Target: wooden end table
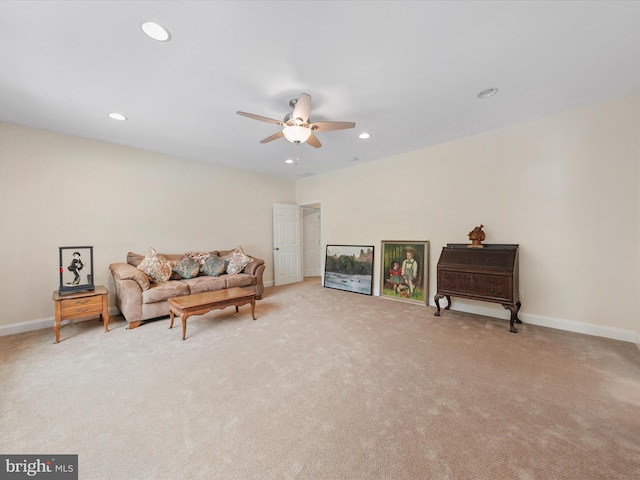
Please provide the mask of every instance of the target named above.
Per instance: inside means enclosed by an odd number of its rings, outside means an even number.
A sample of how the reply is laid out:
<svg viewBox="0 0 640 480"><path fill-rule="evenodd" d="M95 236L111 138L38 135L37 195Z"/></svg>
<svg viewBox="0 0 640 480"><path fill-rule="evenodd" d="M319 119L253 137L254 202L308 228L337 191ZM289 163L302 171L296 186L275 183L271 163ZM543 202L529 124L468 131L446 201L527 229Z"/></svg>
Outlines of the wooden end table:
<svg viewBox="0 0 640 480"><path fill-rule="evenodd" d="M256 320L255 313L255 293L248 289L237 287L227 289L200 293L191 295L176 297L168 299L170 318L170 330L173 326L174 322L174 316L180 316L182 324L182 340L186 340L186 322L188 317L192 315L202 315L207 313L214 309L223 309L228 306L234 305L237 313L238 307L247 304L251 303L251 313L253 320Z"/></svg>
<svg viewBox="0 0 640 480"><path fill-rule="evenodd" d="M58 290L53 292L53 299L55 303L55 317L54 330L56 338L55 344L60 342L60 325L63 320L71 320L90 316L99 315L103 320L105 332L108 332L109 317L108 310L108 290L103 286L96 286L93 291L64 294L59 294Z"/></svg>

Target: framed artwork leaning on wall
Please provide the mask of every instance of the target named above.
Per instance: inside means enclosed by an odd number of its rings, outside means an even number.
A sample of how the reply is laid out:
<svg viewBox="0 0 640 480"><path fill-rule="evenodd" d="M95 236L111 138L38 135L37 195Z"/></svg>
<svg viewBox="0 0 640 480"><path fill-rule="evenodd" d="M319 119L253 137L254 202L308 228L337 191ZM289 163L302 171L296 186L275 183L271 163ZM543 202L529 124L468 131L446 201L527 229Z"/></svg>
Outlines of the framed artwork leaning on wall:
<svg viewBox="0 0 640 480"><path fill-rule="evenodd" d="M429 289L428 285L429 241L382 241L380 289L380 296L394 299L427 305Z"/></svg>
<svg viewBox="0 0 640 480"><path fill-rule="evenodd" d="M365 245L326 245L326 251L324 281L324 287L339 289L361 294L372 295L373 285L373 269L374 247Z"/></svg>

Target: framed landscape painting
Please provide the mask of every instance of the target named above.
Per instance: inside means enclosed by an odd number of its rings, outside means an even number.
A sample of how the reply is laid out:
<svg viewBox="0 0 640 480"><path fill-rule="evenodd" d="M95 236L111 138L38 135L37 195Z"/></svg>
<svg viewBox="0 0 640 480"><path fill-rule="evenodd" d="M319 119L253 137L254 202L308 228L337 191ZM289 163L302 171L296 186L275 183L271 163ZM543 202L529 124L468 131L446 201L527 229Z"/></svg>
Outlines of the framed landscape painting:
<svg viewBox="0 0 640 480"><path fill-rule="evenodd" d="M324 287L348 291L361 294L372 295L373 283L373 269L374 247L363 245L326 245L326 253L324 279Z"/></svg>
<svg viewBox="0 0 640 480"><path fill-rule="evenodd" d="M424 304L428 304L428 285L429 241L382 241L381 273L380 286L380 296L405 301Z"/></svg>

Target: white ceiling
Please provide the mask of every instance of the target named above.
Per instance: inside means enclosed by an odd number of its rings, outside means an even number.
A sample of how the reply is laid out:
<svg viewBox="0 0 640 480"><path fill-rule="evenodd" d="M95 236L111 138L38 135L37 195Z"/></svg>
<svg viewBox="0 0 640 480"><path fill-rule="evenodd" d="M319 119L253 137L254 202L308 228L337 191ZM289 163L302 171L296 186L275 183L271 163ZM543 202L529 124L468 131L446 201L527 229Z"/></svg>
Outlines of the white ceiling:
<svg viewBox="0 0 640 480"><path fill-rule="evenodd" d="M539 117L640 92L640 2L590 1L207 1L4 1L0 1L0 120L288 178L318 174L452 140ZM285 158L296 158L296 147L283 138L264 145L258 142L278 131L278 126L235 115L240 110L280 120L291 111L288 102L303 92L312 95L311 121L354 121L356 129L318 133L322 149L300 144L298 165L285 165ZM150 39L140 31L140 24L151 19L170 29L173 39L165 44ZM480 100L475 96L488 87L500 88L496 97ZM130 120L121 123L107 118L108 112L123 112ZM369 140L357 139L363 130L372 133Z"/></svg>

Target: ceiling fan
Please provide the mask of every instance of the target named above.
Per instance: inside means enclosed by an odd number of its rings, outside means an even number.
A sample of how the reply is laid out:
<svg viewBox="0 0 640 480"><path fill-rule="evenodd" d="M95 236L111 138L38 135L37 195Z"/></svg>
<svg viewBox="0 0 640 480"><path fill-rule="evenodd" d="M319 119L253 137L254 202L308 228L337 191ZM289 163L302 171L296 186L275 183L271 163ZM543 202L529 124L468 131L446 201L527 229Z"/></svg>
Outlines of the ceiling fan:
<svg viewBox="0 0 640 480"><path fill-rule="evenodd" d="M297 99L290 100L289 105L294 110L285 116L283 121L273 119L249 113L238 111L236 113L243 116L265 122L282 126L282 131L276 133L262 140L260 143L267 143L277 139L283 137L295 144L306 143L316 148L323 146L314 134L314 132L320 132L353 128L355 127L355 122L311 122L309 118L311 103L311 96L305 93L301 93Z"/></svg>

